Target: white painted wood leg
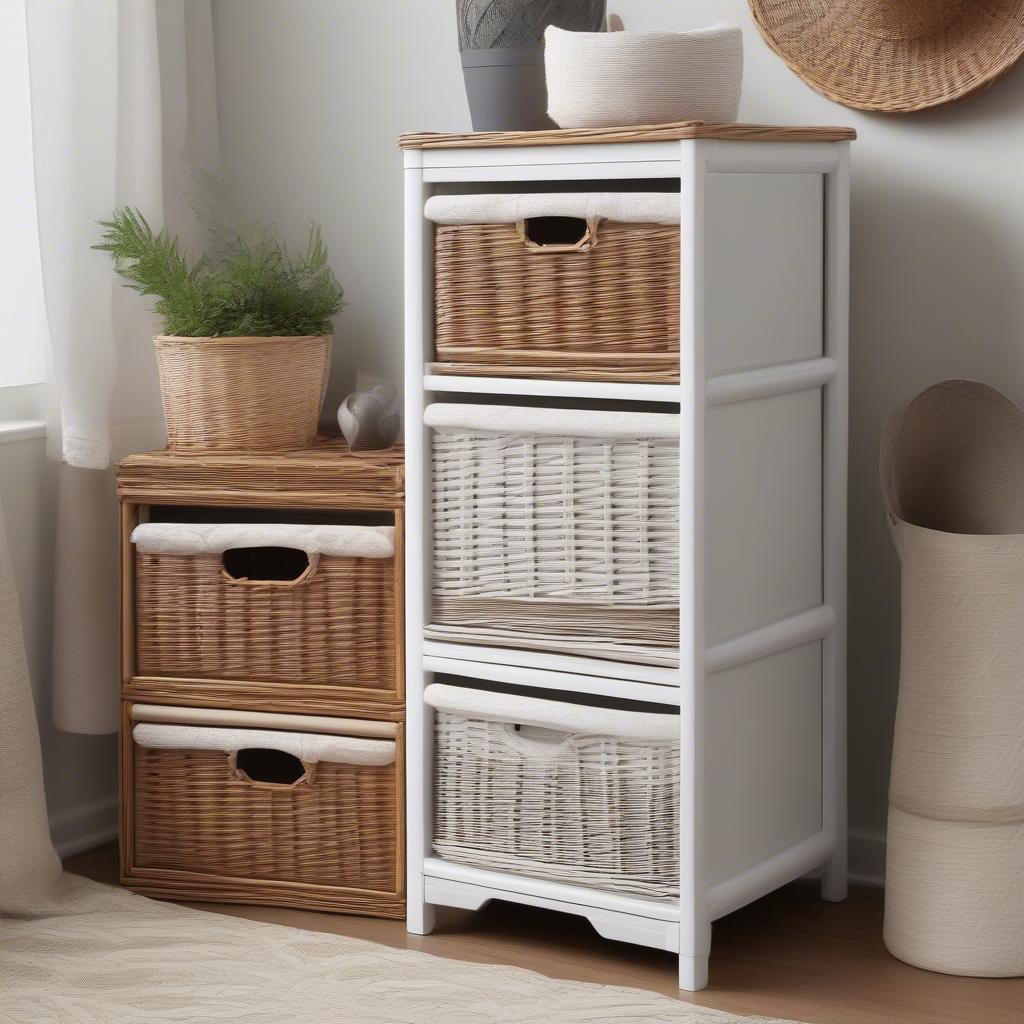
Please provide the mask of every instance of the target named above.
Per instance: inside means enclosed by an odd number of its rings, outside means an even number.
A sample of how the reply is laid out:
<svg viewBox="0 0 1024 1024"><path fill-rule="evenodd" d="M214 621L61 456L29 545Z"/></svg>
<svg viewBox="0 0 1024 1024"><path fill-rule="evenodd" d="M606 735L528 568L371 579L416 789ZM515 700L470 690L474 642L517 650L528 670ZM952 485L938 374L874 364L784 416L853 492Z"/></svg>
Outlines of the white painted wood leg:
<svg viewBox="0 0 1024 1024"><path fill-rule="evenodd" d="M436 923L436 909L434 905L425 902L422 898L422 880L419 893L415 899L411 891L407 900L407 932L418 935L428 935L433 931Z"/></svg>
<svg viewBox="0 0 1024 1024"><path fill-rule="evenodd" d="M711 945L711 924L709 918L699 920L699 915L695 915L695 919L688 922L681 919L679 941L679 988L685 991L700 991L708 985L708 968Z"/></svg>
<svg viewBox="0 0 1024 1024"><path fill-rule="evenodd" d="M848 890L848 876L847 857L845 849L836 851L826 865L821 881L821 898L826 901L833 902L841 902L847 898Z"/></svg>
<svg viewBox="0 0 1024 1024"><path fill-rule="evenodd" d="M708 970L709 958L708 954L689 956L681 954L679 958L679 986L681 990L693 992L704 989L708 982Z"/></svg>

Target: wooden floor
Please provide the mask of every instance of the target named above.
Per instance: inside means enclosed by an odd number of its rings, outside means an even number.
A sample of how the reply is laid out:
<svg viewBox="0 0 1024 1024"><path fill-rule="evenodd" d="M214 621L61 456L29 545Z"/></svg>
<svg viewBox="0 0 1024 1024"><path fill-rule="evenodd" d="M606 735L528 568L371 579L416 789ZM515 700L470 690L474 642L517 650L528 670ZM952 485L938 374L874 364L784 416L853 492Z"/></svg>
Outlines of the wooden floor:
<svg viewBox="0 0 1024 1024"><path fill-rule="evenodd" d="M582 919L536 909L494 904L477 914L442 912L437 931L429 937L408 936L401 922L288 910L193 903L193 907L236 916L351 936L461 960L518 965L554 977L648 989L740 1014L758 1015L825 1024L1024 1024L1024 979L983 980L948 977L917 970L890 957L881 942L882 894L866 889L854 890L845 904L821 903L814 886L799 882L715 923L709 987L698 995L677 993L675 959L668 954L600 939ZM116 881L116 847L106 846L68 859L67 869L101 881Z"/></svg>

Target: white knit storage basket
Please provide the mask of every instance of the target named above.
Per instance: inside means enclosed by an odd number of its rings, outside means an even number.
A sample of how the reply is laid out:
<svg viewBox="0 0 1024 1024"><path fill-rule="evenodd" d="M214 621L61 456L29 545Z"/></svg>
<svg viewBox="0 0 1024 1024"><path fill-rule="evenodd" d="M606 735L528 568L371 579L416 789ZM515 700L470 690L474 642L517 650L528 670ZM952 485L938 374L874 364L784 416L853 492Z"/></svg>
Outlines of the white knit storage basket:
<svg viewBox="0 0 1024 1024"><path fill-rule="evenodd" d="M725 123L736 122L741 90L743 55L742 33L738 24L720 23L698 30L680 33L663 32L647 33L623 32L597 33L570 32L551 26L545 32L545 62L549 116L562 128L608 127L690 121Z"/></svg>
<svg viewBox="0 0 1024 1024"><path fill-rule="evenodd" d="M900 688L894 735L886 866L885 944L894 955L918 967L953 974L988 976L1024 976L1024 529L1024 412L999 391L975 381L951 380L931 386L891 414L882 437L881 475L889 525L902 565L902 621Z"/></svg>
<svg viewBox="0 0 1024 1024"><path fill-rule="evenodd" d="M678 716L613 710L435 684L425 691L425 701L435 707L434 849L440 856L461 863L534 877L654 898L677 897L679 889L679 765Z"/></svg>
<svg viewBox="0 0 1024 1024"><path fill-rule="evenodd" d="M424 420L433 430L433 605L428 637L567 652L654 664L678 664L678 532L679 528L678 415L463 405L431 405Z"/></svg>

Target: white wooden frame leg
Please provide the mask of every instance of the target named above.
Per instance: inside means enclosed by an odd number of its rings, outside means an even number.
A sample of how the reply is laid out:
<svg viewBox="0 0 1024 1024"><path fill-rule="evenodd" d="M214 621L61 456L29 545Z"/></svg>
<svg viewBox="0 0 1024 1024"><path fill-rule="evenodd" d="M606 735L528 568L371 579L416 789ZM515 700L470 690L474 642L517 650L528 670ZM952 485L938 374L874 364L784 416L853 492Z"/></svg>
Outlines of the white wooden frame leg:
<svg viewBox="0 0 1024 1024"><path fill-rule="evenodd" d="M407 454L406 467L406 593L405 628L407 717L406 742L407 841L406 846L407 891L407 930L412 934L429 935L435 924L434 907L424 900L424 860L432 853L432 756L429 741L430 713L421 696L427 681L423 669L423 626L430 578L425 565L425 539L431 537L430 512L424 497L429 491L430 452L423 421L424 397L422 378L425 352L432 347L433 318L432 238L422 210L431 189L424 179L421 155L419 160L407 159L404 172L405 242L404 248L406 357L405 362L405 422Z"/></svg>
<svg viewBox="0 0 1024 1024"><path fill-rule="evenodd" d="M837 375L823 388L823 450L825 454L823 508L823 601L835 610L835 626L822 641L822 697L823 830L834 838L834 849L821 881L821 898L834 902L845 900L848 890L846 640L847 528L849 213L849 154L846 146L840 147L835 169L825 176L825 324L824 355L836 361Z"/></svg>
<svg viewBox="0 0 1024 1024"><path fill-rule="evenodd" d="M709 953L693 956L680 953L679 958L679 989L686 991L695 992L703 989L708 985L709 969ZM707 942L710 948L710 931Z"/></svg>
<svg viewBox="0 0 1024 1024"><path fill-rule="evenodd" d="M680 735L681 767L680 790L680 898L679 984L682 989L695 992L707 985L711 933L704 860L704 713L705 665L703 552L704 548L704 439L705 399L704 320L704 191L707 157L705 148L697 141L683 141L680 154L681 250L691 262L691 272L681 274L680 471Z"/></svg>

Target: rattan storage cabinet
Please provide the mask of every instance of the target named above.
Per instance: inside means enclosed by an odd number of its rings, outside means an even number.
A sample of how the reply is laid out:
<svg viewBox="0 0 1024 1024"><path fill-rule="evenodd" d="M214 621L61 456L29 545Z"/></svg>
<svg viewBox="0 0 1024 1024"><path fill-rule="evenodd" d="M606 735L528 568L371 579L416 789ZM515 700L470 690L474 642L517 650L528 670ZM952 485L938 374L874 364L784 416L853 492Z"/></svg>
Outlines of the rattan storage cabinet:
<svg viewBox="0 0 1024 1024"><path fill-rule="evenodd" d="M846 893L845 686L848 182L848 129L685 124L613 129L405 136L407 538L408 928L419 935L431 931L437 905L474 910L495 899L582 915L604 936L678 953L680 986L693 991L707 984L712 921L813 870L823 871L822 897L842 900ZM558 738L523 733L543 723L494 715L509 694L555 708L611 703L636 720L659 709L676 742L648 754L652 795L631 787L639 751L609 729L581 730L578 710L559 710ZM640 229L628 247L604 228L631 222L619 215L588 223L609 193L615 202L666 227L666 197L675 205L673 259L660 248L667 232ZM585 221L589 237L523 239L514 221L561 214ZM431 703L437 684L484 695L470 716ZM599 269L592 282L607 281L617 260L623 294L593 288L575 274ZM657 415L672 427L659 439L638 424ZM620 416L623 438L597 427ZM648 272L636 254L645 246L655 255Z"/></svg>
<svg viewBox="0 0 1024 1024"><path fill-rule="evenodd" d="M127 457L118 466L122 540L122 606L121 883L144 894L166 898L254 903L397 917L404 917L404 873L403 452L352 453L341 440L325 440L296 453L191 455L157 452Z"/></svg>

